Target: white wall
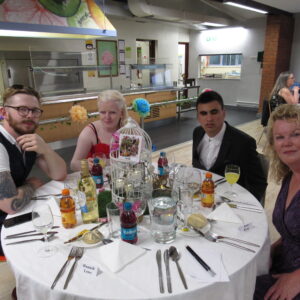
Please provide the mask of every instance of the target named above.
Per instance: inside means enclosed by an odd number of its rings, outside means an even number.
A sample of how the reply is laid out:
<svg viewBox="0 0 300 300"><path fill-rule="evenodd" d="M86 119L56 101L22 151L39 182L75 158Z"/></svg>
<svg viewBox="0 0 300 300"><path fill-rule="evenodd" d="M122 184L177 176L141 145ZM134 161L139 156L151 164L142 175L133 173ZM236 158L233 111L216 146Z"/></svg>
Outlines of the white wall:
<svg viewBox="0 0 300 300"><path fill-rule="evenodd" d="M260 18L249 21L244 24L244 32L240 37L236 32L225 38L224 32L220 34L213 34L209 42L204 36L208 31L197 32L193 30L190 34L190 50L189 73L190 78L199 78L199 55L212 54L242 53L243 60L240 80L222 80L214 79L199 80L200 88L210 88L219 92L223 97L225 104L231 105L258 106L261 81L261 72L260 63L257 62L257 52L264 50L264 42L266 23L266 18Z"/></svg>
<svg viewBox="0 0 300 300"><path fill-rule="evenodd" d="M299 56L300 50L300 12L299 14L295 14L295 22L294 33L292 51L291 55L290 70L295 73L294 74L297 82L300 82L300 54Z"/></svg>

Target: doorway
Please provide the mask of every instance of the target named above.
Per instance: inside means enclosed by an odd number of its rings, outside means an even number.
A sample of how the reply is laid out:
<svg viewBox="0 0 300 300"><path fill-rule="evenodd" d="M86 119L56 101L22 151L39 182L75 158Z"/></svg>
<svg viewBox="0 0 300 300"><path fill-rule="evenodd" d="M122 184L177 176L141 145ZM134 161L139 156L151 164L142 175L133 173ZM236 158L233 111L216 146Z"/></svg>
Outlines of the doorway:
<svg viewBox="0 0 300 300"><path fill-rule="evenodd" d="M152 76L153 71L151 68L147 69L147 65L154 64L155 64L155 45L156 41L155 40L151 40L137 39L136 42L136 58L137 64L140 64L145 65L145 68L137 69L136 77L137 83L140 86L147 87L152 85Z"/></svg>
<svg viewBox="0 0 300 300"><path fill-rule="evenodd" d="M180 85L184 85L185 83L185 79L189 78L188 77L189 53L189 43L181 42L179 42L178 45L178 84Z"/></svg>

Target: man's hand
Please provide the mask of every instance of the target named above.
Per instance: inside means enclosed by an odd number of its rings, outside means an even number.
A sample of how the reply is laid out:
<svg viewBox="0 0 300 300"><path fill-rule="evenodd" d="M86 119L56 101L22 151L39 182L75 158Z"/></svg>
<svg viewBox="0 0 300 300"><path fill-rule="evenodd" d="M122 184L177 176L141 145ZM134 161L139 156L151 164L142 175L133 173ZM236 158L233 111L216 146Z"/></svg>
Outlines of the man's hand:
<svg viewBox="0 0 300 300"><path fill-rule="evenodd" d="M285 273L281 274L273 275L274 278L278 278L274 285L269 289L264 298L264 300L279 300L277 299L291 300L295 298L300 292L300 286L299 282L300 276L300 270L298 270L291 273Z"/></svg>
<svg viewBox="0 0 300 300"><path fill-rule="evenodd" d="M29 178L26 181L27 184L31 185L34 189L35 190L37 189L44 184L44 182L37 178L33 177Z"/></svg>
<svg viewBox="0 0 300 300"><path fill-rule="evenodd" d="M35 134L24 134L26 135L22 135L16 138L16 140L24 152L25 151L33 151L39 154L44 155L48 152L50 148L47 144L39 135Z"/></svg>

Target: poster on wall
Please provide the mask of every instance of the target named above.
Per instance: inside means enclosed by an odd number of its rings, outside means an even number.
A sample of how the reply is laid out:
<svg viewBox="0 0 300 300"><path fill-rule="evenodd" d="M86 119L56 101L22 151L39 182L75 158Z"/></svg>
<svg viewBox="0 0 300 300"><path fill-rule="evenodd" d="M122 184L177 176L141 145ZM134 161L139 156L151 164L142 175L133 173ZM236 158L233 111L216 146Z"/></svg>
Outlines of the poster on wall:
<svg viewBox="0 0 300 300"><path fill-rule="evenodd" d="M51 33L76 34L112 36L116 36L116 30L109 20L107 18L98 4L93 0L84 1L80 0L64 1L42 0L24 0L20 1L6 0L0 0L0 22L4 22L0 27L11 30L22 30L33 31Z"/></svg>
<svg viewBox="0 0 300 300"><path fill-rule="evenodd" d="M117 43L116 41L108 40L97 40L96 42L97 54L97 61L99 68L98 77L118 76L118 62Z"/></svg>

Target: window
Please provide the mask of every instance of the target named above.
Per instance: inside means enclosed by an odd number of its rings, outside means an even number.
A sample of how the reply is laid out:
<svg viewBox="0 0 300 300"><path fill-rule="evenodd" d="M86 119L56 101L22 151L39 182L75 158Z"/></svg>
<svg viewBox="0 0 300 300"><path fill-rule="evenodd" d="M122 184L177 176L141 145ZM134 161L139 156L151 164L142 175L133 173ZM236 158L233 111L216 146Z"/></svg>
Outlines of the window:
<svg viewBox="0 0 300 300"><path fill-rule="evenodd" d="M242 54L215 54L213 55L200 56L200 78L228 79L240 79L242 59Z"/></svg>

